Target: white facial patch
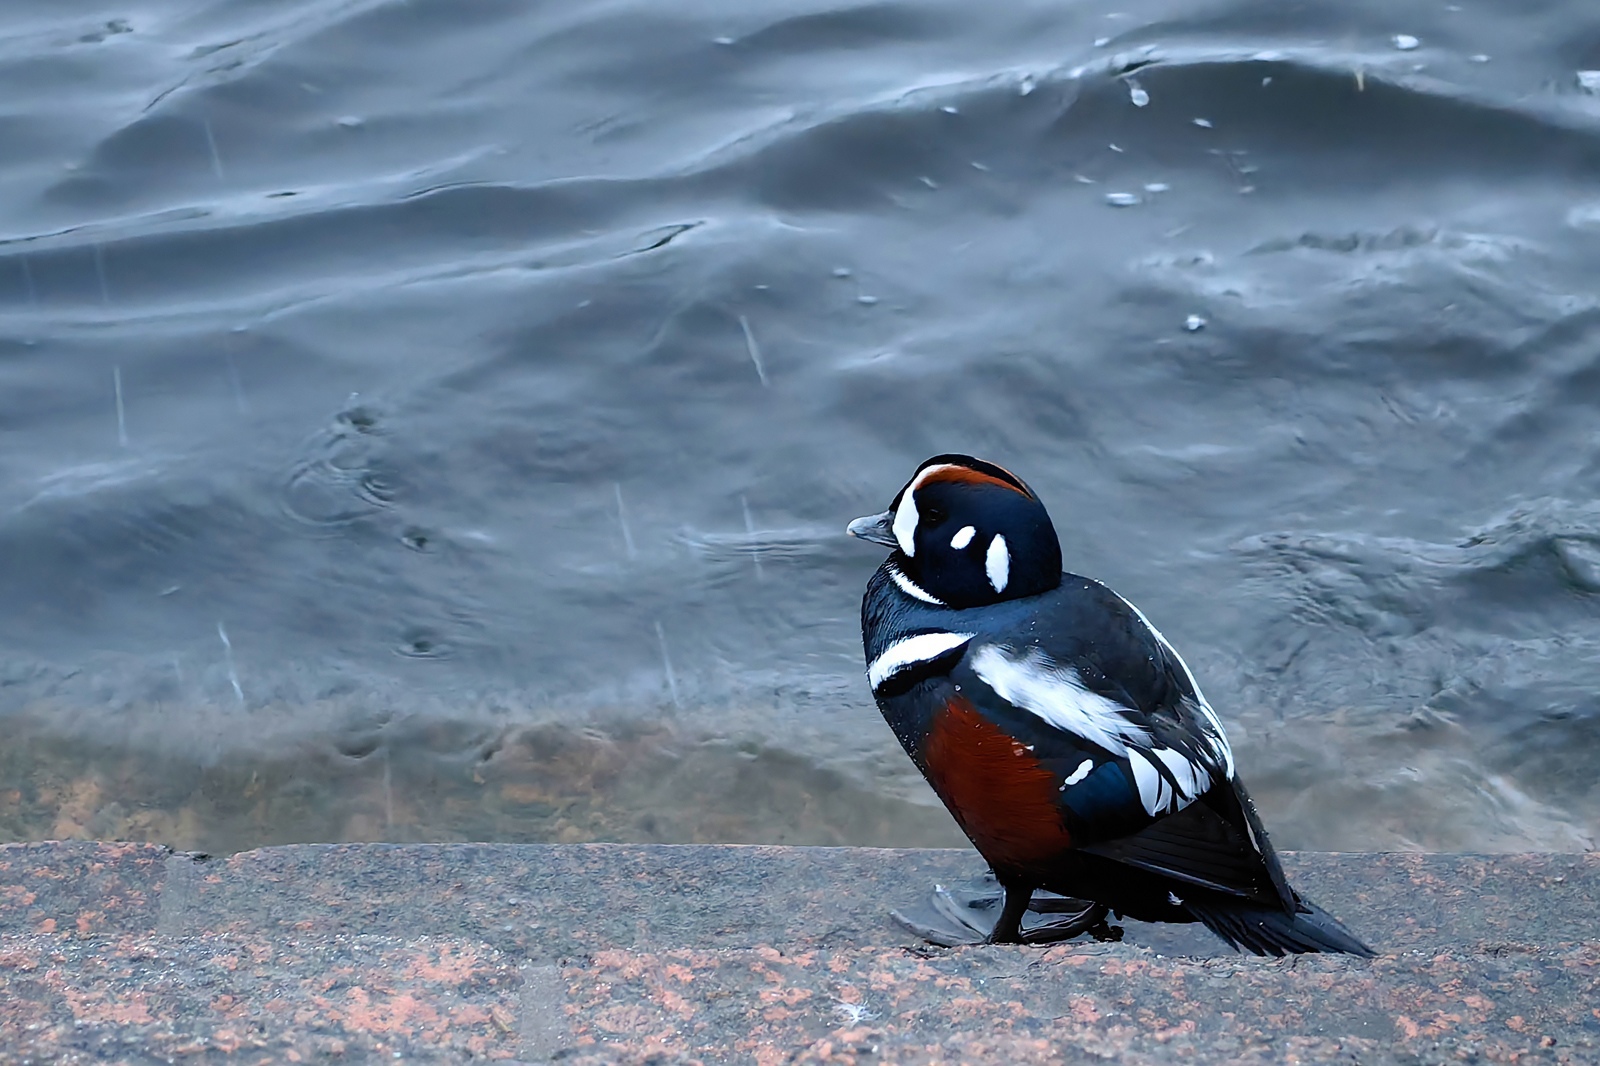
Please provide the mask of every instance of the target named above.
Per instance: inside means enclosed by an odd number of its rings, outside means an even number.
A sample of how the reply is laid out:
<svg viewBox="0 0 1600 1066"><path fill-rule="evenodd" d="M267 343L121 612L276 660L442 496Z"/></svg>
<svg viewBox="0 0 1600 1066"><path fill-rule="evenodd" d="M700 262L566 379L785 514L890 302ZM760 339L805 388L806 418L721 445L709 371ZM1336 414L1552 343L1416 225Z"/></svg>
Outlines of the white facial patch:
<svg viewBox="0 0 1600 1066"><path fill-rule="evenodd" d="M960 529L951 540L950 545L953 549L960 550L965 549L972 541L977 533L974 526L968 525Z"/></svg>
<svg viewBox="0 0 1600 1066"><path fill-rule="evenodd" d="M1004 593L1009 577L1010 556L1003 535L995 535L986 553L985 567L988 580L996 593Z"/></svg>
<svg viewBox="0 0 1600 1066"><path fill-rule="evenodd" d="M975 649L970 660L974 673L1000 697L1058 728L1095 744L1116 755L1127 754L1130 742L1146 747L1152 739L1146 728L1129 718L1130 709L1087 688L1076 670L1055 663L1037 649L1030 649L1019 655L999 645L986 644Z"/></svg>
<svg viewBox="0 0 1600 1066"><path fill-rule="evenodd" d="M892 531L901 550L907 557L915 557L915 531L920 521L920 517L915 501L915 485L908 487L902 497L891 526Z"/></svg>
<svg viewBox="0 0 1600 1066"><path fill-rule="evenodd" d="M915 500L916 489L932 474L937 471L949 468L953 464L937 464L920 471L910 484L904 490L892 524L891 529L902 552L909 557L915 557L915 533L920 521L920 516Z"/></svg>
<svg viewBox="0 0 1600 1066"><path fill-rule="evenodd" d="M901 671L919 663L932 661L971 640L975 633L929 632L906 637L892 644L871 662L867 671L870 686L875 691L889 678Z"/></svg>

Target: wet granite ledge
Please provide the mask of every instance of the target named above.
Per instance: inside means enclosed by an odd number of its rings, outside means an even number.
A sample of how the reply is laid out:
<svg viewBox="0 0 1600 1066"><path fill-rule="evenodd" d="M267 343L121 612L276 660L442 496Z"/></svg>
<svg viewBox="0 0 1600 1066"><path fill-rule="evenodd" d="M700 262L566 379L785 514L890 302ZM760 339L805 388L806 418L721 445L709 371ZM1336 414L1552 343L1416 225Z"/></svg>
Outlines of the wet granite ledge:
<svg viewBox="0 0 1600 1066"><path fill-rule="evenodd" d="M934 881L958 881L982 872L975 855L958 851L676 846L363 845L278 847L213 861L141 844L0 845L0 1061L463 1061L474 1058L571 1063L1347 1062L1600 1062L1600 856L1286 855L1292 879L1381 950L1378 960L1317 957L1272 961L1233 955L1201 930L1130 925L1127 942L1035 948L923 949L885 920L886 908L918 901Z"/></svg>

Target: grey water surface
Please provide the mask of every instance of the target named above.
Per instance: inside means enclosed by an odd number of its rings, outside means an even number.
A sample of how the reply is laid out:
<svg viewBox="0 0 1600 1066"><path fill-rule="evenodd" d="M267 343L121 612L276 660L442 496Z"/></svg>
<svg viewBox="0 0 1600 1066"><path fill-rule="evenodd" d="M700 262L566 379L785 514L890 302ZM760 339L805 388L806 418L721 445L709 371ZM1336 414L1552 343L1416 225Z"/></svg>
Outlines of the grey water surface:
<svg viewBox="0 0 1600 1066"><path fill-rule="evenodd" d="M219 850L297 839L698 839L931 844L959 839L877 717L863 679L856 610L879 551L843 536L846 520L881 508L925 455L966 450L1009 465L1042 493L1062 533L1068 568L1104 579L1140 606L1184 652L1236 741L1243 773L1284 847L1581 850L1600 829L1600 72L1600 8L1581 0L1163 0L825 3L482 0L9 0L0 16L0 838L124 834Z"/></svg>

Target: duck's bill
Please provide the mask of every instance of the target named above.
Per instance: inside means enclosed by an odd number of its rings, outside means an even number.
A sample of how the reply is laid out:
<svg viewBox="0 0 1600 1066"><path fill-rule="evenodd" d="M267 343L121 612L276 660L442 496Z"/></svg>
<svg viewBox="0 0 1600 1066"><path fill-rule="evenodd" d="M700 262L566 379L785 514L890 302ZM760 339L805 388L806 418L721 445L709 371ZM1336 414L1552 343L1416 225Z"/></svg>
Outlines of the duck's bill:
<svg viewBox="0 0 1600 1066"><path fill-rule="evenodd" d="M879 514L858 518L848 524L847 531L852 536L877 544L892 548L899 546L892 531L893 511L887 510Z"/></svg>

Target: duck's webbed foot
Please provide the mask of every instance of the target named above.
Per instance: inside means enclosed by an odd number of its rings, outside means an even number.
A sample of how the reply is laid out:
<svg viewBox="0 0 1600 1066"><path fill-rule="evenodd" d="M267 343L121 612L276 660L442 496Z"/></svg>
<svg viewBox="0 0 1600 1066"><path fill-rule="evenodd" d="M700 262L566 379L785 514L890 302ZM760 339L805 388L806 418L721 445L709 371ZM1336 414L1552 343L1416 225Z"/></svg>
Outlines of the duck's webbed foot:
<svg viewBox="0 0 1600 1066"><path fill-rule="evenodd" d="M999 895L977 906L965 898L958 900L943 884L936 884L925 905L908 914L899 910L890 910L890 916L897 924L932 944L947 947L974 945L986 943L999 915Z"/></svg>
<svg viewBox="0 0 1600 1066"><path fill-rule="evenodd" d="M1078 908L1068 912L1043 912L1045 916L1033 921L1025 918L1019 931L1020 942L1027 944L1042 944L1057 943L1072 939L1086 932L1098 940L1118 940L1122 937L1120 927L1114 930L1106 924L1109 911L1104 905L1078 900L1066 900ZM1029 915L1041 913L1029 908Z"/></svg>
<svg viewBox="0 0 1600 1066"><path fill-rule="evenodd" d="M1120 940L1121 930L1107 926L1108 908L1094 903L1039 890L1025 897L1027 906L1010 915L1004 905L1006 892L991 873L962 887L935 886L926 906L913 912L891 911L891 917L902 927L933 944L944 946L961 946L988 943L1050 944L1068 940L1086 932L1098 939Z"/></svg>
<svg viewBox="0 0 1600 1066"><path fill-rule="evenodd" d="M1109 924L1109 908L1083 900L1037 889L1033 894L1028 907L1028 914L1066 915L1038 923L1038 927L1052 934L1048 940L1033 941L1028 939L1031 928L1025 921L1022 933L1025 942L1056 942L1084 933L1101 942L1120 942L1125 932L1122 927Z"/></svg>

